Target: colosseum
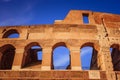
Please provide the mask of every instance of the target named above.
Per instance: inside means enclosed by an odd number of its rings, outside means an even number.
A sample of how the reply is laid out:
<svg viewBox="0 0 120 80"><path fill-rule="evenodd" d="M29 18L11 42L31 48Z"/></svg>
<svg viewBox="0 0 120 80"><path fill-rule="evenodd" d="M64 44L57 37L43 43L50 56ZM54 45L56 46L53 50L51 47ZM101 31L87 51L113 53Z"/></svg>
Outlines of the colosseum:
<svg viewBox="0 0 120 80"><path fill-rule="evenodd" d="M54 24L38 25L18 26L14 26L0 27L0 80L19 80L23 79L25 80L29 79L34 80L120 80L120 27L120 15L116 14L106 13L88 11L80 10L71 10L65 18L64 20L55 20ZM70 63L68 67L64 70L56 70L54 69L53 58L53 51L56 47L60 47L58 46L63 46L68 48L70 52ZM87 46L93 47L93 51L90 66L90 70L83 70L82 67L80 56L80 49L86 46ZM37 59L37 53L38 51L42 51L42 59L40 60ZM18 38L10 38L9 35L16 34L14 33L18 34ZM34 49L30 48L34 46L40 46L40 48ZM110 48L113 48L112 52L110 52ZM84 17L86 17L87 21L84 20Z"/></svg>

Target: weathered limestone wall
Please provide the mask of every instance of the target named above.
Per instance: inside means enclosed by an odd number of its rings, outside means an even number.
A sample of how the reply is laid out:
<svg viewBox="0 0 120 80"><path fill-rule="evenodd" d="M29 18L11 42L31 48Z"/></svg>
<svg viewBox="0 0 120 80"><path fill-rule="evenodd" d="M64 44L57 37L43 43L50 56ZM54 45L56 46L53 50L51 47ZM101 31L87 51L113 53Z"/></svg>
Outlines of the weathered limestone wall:
<svg viewBox="0 0 120 80"><path fill-rule="evenodd" d="M45 65L46 68L45 69L48 69L49 66L49 70L50 70L51 60L52 49L53 47L56 43L60 43L64 42L66 46L70 49L71 55L71 65L73 65L72 69L77 69L81 70L80 61L79 62L80 56L80 49L82 45L89 42L94 43L93 47L94 46L98 46L99 44L98 40L96 40L97 35L97 27L94 25L63 25L57 24L55 25L43 25L27 27L12 27L12 29L17 29L20 33L20 38L18 39L2 38L0 39L0 46L2 46L6 44L12 44L16 49L15 59L13 65L13 69L20 68L22 59L23 54L25 50L25 46L33 42L36 42L40 44L40 45L43 49L43 63L41 64ZM60 44L55 47L60 46L64 45L62 44ZM2 34L1 34L1 37L4 35ZM75 61L79 61L75 63L74 63ZM44 58L46 59L44 62ZM48 60L50 61L48 64ZM23 32L24 34L22 37ZM10 29L8 28L7 28L8 30ZM44 69L43 67L41 68ZM26 32L26 34L24 33ZM18 57L19 55L19 59ZM21 55L21 59L20 57ZM24 31L25 29L25 32ZM87 36L84 36L85 35ZM25 36L27 37L24 37ZM79 58L76 58L77 57ZM19 60L16 60L17 59ZM75 60L76 59L78 60Z"/></svg>
<svg viewBox="0 0 120 80"><path fill-rule="evenodd" d="M67 79L76 79L77 78L82 80L84 79L88 79L115 80L119 80L120 76L119 71L117 72L114 71L113 59L111 56L110 52L110 48L115 45L116 45L120 46L120 20L120 15L110 14L106 13L102 13L89 11L71 10L68 14L64 20L56 20L54 24L50 25L40 25L22 26L2 27L0 27L0 48L3 49L3 45L10 44L16 48L15 50L15 54L14 59L10 73L14 73L11 75L18 74L16 77L21 77L20 73L27 74L24 70L32 70L31 75L37 72L33 71L38 69L37 73L41 73L42 74L43 73L38 71L48 71L50 75L56 75L51 72L53 66L52 63L52 57L53 53L52 53L55 48L59 46L65 46L70 50L70 54L71 60L70 69L68 70L64 73L64 70L62 73L66 74L67 71L78 71L78 73L76 72L70 72L70 75L76 74L76 75L67 77L64 78ZM80 49L85 46L91 46L98 52L97 57L97 62L93 63L90 64L95 65L97 65L99 69L94 71L92 70L88 71L87 74L89 73L90 74L83 78L80 78L80 76L78 76L78 74L84 74L84 70L82 73L82 68L80 57ZM33 45L40 45L42 48L43 56L42 63L38 65L24 68L22 67L24 62L25 62L26 51L28 47L32 46ZM19 33L20 37L18 38L3 38L4 35L11 30L11 31L15 30ZM88 14L89 22L88 24L84 24L83 21L83 14ZM0 71L0 76L4 75L4 77L10 76L6 75L10 72L6 71L7 74L2 73L5 71ZM92 61L94 62L96 58L93 57L96 55L92 55ZM15 70L16 71L22 71L20 72L11 72ZM58 72L54 72L58 73L58 76L62 74ZM38 78L43 78L40 76L35 76ZM51 79L55 79L58 77L53 77L55 78L48 78ZM0 51L1 54L3 52L1 51ZM103 78L100 76L103 75ZM119 64L117 67L119 68ZM49 74L45 74L43 75L47 75ZM74 78L74 76L78 77ZM120 50L120 47L119 48L118 50ZM26 76L22 77L25 78L25 77Z"/></svg>

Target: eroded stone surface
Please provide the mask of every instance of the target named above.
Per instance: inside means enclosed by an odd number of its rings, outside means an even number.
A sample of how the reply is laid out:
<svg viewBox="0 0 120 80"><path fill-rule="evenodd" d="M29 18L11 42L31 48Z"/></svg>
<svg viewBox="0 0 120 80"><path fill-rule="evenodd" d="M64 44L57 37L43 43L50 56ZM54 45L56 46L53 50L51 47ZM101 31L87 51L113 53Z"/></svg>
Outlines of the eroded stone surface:
<svg viewBox="0 0 120 80"><path fill-rule="evenodd" d="M120 15L105 13L96 12L88 11L75 10L71 10L68 14L64 20L56 20L54 24L48 25L40 25L22 26L18 26L0 27L0 79L8 80L19 79L39 79L41 80L46 79L50 80L54 79L69 80L87 80L91 79L98 80L120 80L120 72L119 74L120 68L120 19ZM71 60L71 64L66 68L68 69L63 71L61 70L52 70L54 69L52 60L53 50L59 46L63 46L67 47L70 51ZM89 46L93 47L93 51L91 65L91 71L83 71L82 68L80 57L80 49L84 47ZM37 61L35 52L39 50L42 50L43 54L42 57L43 57L42 61ZM12 33L17 33L19 34L19 38L7 38L7 36ZM88 24L84 24L83 18L83 14L87 14L88 16L89 22ZM33 46L40 46L42 49L35 50L31 50L32 45ZM13 60L8 58L7 59L7 54L10 54L9 53L13 55L9 58L13 58ZM112 54L110 54L110 48L114 48ZM9 66L7 65L9 62Z"/></svg>

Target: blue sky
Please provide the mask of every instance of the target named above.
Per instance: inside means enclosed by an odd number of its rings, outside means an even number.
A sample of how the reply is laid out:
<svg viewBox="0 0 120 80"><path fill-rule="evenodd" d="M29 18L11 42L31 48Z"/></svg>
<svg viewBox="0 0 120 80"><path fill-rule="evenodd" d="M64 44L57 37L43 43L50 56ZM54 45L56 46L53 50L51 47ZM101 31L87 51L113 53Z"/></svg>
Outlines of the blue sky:
<svg viewBox="0 0 120 80"><path fill-rule="evenodd" d="M116 14L120 14L120 0L0 0L0 26L4 26L19 25L23 25L40 24L53 24L54 22L54 20L63 20L67 14L70 10L90 10L98 12L106 12ZM65 52L64 50L66 49L64 47L60 47L62 48L57 49L56 48L54 52L57 53L53 55L57 55L54 59L57 61L53 63L57 66L61 66L61 62L63 62L62 65L66 64L67 66L69 62L69 56L68 58L69 52L69 51L67 48ZM84 50L82 51L81 52L81 56L83 56L87 55L86 57L82 57L82 62L83 66L88 67L89 67L91 55L91 52L92 48L87 47L82 49ZM63 55L62 53L64 53L64 57ZM89 64L88 62L89 60Z"/></svg>
<svg viewBox="0 0 120 80"><path fill-rule="evenodd" d="M53 64L56 66L53 68L58 69L66 69L67 67L70 63L70 56L69 58L70 53L69 49L65 47L61 46L60 46L56 48L55 48L53 52L53 57L54 55L53 60Z"/></svg>
<svg viewBox="0 0 120 80"><path fill-rule="evenodd" d="M4 26L7 25L20 25L37 24L51 24L55 21L53 20L59 20L64 19L68 12L73 9L74 10L90 10L100 12L107 12L111 13L120 14L120 0L99 0L101 1L95 0L91 0L93 1L87 0L0 0L0 25Z"/></svg>

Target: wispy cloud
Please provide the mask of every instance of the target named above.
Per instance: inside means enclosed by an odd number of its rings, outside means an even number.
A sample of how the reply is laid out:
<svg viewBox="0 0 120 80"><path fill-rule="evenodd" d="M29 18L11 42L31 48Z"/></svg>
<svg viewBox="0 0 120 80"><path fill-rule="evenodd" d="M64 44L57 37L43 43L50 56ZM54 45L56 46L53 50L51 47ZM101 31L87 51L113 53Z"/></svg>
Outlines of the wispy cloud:
<svg viewBox="0 0 120 80"><path fill-rule="evenodd" d="M21 16L17 17L4 20L1 22L0 21L0 26L4 26L15 25L20 25L25 24L31 21L33 17L33 14L28 14L28 16Z"/></svg>
<svg viewBox="0 0 120 80"><path fill-rule="evenodd" d="M53 62L55 69L64 69L69 65L70 59L69 54L69 50L66 48L61 46L61 47L56 48L53 52L54 54L53 53L53 58L54 62Z"/></svg>
<svg viewBox="0 0 120 80"><path fill-rule="evenodd" d="M65 56L62 56L62 58L59 58L55 60L54 61L55 66L65 66L67 63L68 65L68 63L70 60L68 56L67 55L63 55Z"/></svg>
<svg viewBox="0 0 120 80"><path fill-rule="evenodd" d="M10 8L9 10L9 7L7 11L7 9L3 9L1 10L2 14L0 16L1 17L0 22L0 26L4 26L15 25L30 24L34 17L34 14L33 9L35 5L35 4L36 3L32 2L28 1L30 2L26 2L21 5L20 4L17 10L15 7L16 6L11 6L13 7L9 6ZM13 0L11 0L2 0L5 2L9 2ZM10 4L12 4L11 2ZM7 14L7 18L6 16Z"/></svg>
<svg viewBox="0 0 120 80"><path fill-rule="evenodd" d="M90 47L85 47L81 49L80 54L82 58L83 56L92 54L92 48Z"/></svg>
<svg viewBox="0 0 120 80"><path fill-rule="evenodd" d="M56 55L57 57L54 56L55 58L54 58L54 65L56 69L58 67L60 66L60 67L64 67L66 66L69 65L70 57L69 57L69 53L68 52L64 53L66 50L65 49L60 49L55 51L57 54ZM82 62L85 62L85 64L83 64L84 66L89 65L90 62L91 56L92 55L92 50L94 49L92 47L85 47L81 49L80 54L81 55ZM59 53L57 53L58 51ZM62 54L63 52L64 54ZM64 51L64 52L63 51ZM62 55L61 54L62 54Z"/></svg>
<svg viewBox="0 0 120 80"><path fill-rule="evenodd" d="M81 53L81 58L82 68L84 69L85 68L86 70L86 66L88 70L90 68L90 64L92 55L93 48L91 47L83 47L81 50L80 55Z"/></svg>

